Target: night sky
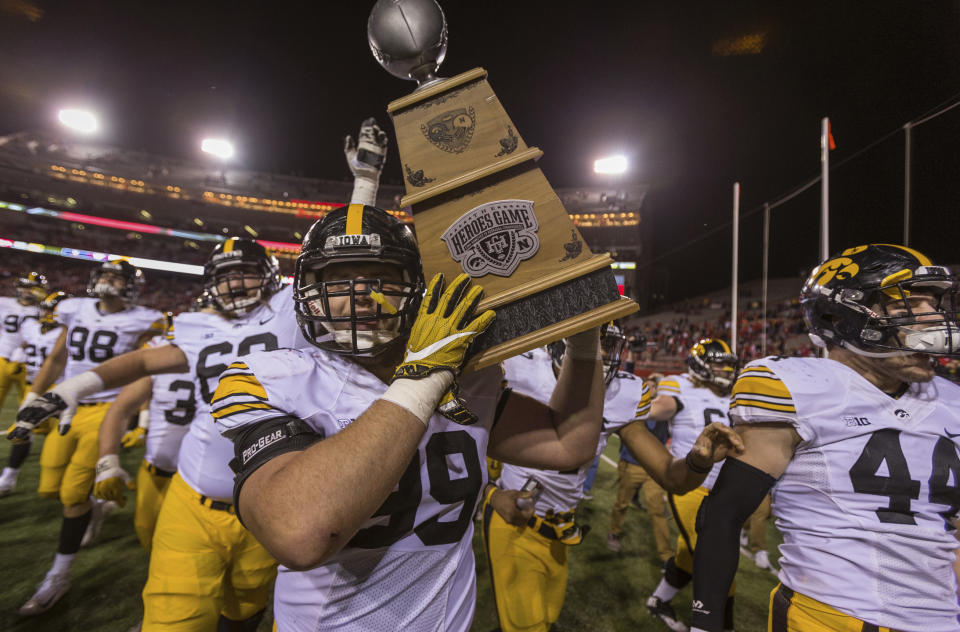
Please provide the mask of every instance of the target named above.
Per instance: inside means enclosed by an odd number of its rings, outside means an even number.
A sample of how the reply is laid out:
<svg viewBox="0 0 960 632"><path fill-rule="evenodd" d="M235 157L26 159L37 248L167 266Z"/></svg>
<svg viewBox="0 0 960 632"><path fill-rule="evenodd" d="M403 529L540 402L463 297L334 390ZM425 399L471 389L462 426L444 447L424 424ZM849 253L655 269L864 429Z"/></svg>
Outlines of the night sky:
<svg viewBox="0 0 960 632"><path fill-rule="evenodd" d="M650 184L643 227L654 235L647 262L673 299L728 285L732 182L741 181L745 214L819 174L819 118L830 115L838 148L832 154L832 249L865 242L902 240L903 134L898 132L857 156L858 151L960 95L960 1L797 2L567 2L528 0L470 2L445 0L451 44L441 74L448 77L478 65L487 68L492 85L526 141L546 151L540 165L554 186L598 184L591 161L616 150L629 155L634 166L625 180ZM0 0L0 135L27 129L54 129L56 108L77 102L97 110L106 124L100 138L107 143L195 160L202 135L225 134L236 140L241 167L335 179L347 177L340 144L367 114L389 127L385 104L410 92L414 85L391 77L374 62L366 42L366 21L372 2L145 2ZM960 112L959 108L914 129L913 244L944 263L959 263ZM771 275L795 276L815 262L818 254L819 186L773 211ZM741 279L760 276L760 213L746 216L742 232ZM759 35L763 50L754 55L720 55L717 51ZM401 181L394 145L384 180ZM33 22L24 15L32 5L44 13Z"/></svg>

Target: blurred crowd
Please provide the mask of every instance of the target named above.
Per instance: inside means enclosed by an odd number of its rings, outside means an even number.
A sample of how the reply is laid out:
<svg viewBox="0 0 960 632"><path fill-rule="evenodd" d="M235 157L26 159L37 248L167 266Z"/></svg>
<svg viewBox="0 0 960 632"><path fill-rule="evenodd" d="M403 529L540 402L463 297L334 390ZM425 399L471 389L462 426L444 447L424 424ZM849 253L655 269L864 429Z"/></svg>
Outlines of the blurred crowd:
<svg viewBox="0 0 960 632"><path fill-rule="evenodd" d="M97 262L6 250L0 252L0 296L13 296L17 277L27 271L36 271L46 275L52 290L62 290L73 296L85 296L91 272L98 266ZM138 303L164 311L180 312L188 310L194 299L202 290L201 277L150 270L144 270L145 282Z"/></svg>
<svg viewBox="0 0 960 632"><path fill-rule="evenodd" d="M626 324L625 333L631 343L626 355L628 369L646 369L660 371L682 370L684 360L692 346L701 338L720 338L729 341L731 315L726 303L707 307L697 305L692 300L670 308L667 320L648 319ZM747 302L747 309L738 315L738 331L737 350L742 364L766 355L803 356L813 355L815 351L807 335L798 300L793 298L776 301L767 311L765 349L764 344L763 313L754 302Z"/></svg>

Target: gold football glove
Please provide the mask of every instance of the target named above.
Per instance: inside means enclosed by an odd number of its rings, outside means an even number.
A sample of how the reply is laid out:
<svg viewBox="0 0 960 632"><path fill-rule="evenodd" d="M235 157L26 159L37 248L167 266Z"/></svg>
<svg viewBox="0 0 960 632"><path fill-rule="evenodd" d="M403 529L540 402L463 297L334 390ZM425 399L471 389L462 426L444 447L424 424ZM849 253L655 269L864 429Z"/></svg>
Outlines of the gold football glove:
<svg viewBox="0 0 960 632"><path fill-rule="evenodd" d="M443 274L438 274L431 280L412 327L403 361L397 368L392 379L409 378L418 379L438 371L448 371L455 375L459 373L471 342L488 327L495 317L495 313L490 309L473 319L474 312L483 292L481 287L477 286L467 289L470 284L470 276L461 273L444 292ZM457 394L447 394L442 401L446 402Z"/></svg>
<svg viewBox="0 0 960 632"><path fill-rule="evenodd" d="M124 488L133 490L137 487L130 476L120 465L118 455L112 454L100 458L97 463L96 476L93 493L95 497L105 500L116 502L120 507L124 507L126 502Z"/></svg>
<svg viewBox="0 0 960 632"><path fill-rule="evenodd" d="M121 444L123 448L132 448L142 446L145 444L145 437L148 429L137 427L124 434L121 440Z"/></svg>

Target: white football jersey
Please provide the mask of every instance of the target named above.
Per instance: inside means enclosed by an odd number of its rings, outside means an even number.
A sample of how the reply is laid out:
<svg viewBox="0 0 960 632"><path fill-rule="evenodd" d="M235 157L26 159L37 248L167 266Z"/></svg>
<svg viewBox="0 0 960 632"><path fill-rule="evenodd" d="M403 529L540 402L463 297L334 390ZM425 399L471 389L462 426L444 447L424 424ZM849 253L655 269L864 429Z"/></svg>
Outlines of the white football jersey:
<svg viewBox="0 0 960 632"><path fill-rule="evenodd" d="M698 384L687 373L665 377L658 385L657 395L671 395L679 401L678 411L669 422L670 443L669 448L672 455L676 458L684 458L693 447L698 437L705 427L714 421L729 425L728 413L729 403L728 397L718 395L707 386ZM711 489L722 467L722 461L715 464L701 486Z"/></svg>
<svg viewBox="0 0 960 632"><path fill-rule="evenodd" d="M563 472L526 467L504 463L498 485L503 489L520 490L529 478L539 481L543 489L534 506L535 514L544 515L549 511L564 513L575 509L583 494L583 485L587 471L592 463L587 463L577 469ZM541 348L505 360L503 364L508 388L548 404L557 381L554 375L551 357L545 349ZM598 443L596 454L602 453L611 434L637 418L639 405L644 393L643 381L629 373L618 371L605 391L602 431Z"/></svg>
<svg viewBox="0 0 960 632"><path fill-rule="evenodd" d="M465 427L434 413L416 452L395 490L342 550L322 566L301 573L280 566L275 591L274 611L279 632L299 630L382 630L467 632L475 609L475 572L472 548L473 516L486 482L485 454L500 392L501 373L496 366L460 378L461 394L480 421ZM326 438L348 426L385 392L388 386L358 364L338 355L313 348L252 354L239 361L223 374L213 412L220 430L230 436L240 428L281 416L298 417ZM375 463L356 463L356 467L376 467Z"/></svg>
<svg viewBox="0 0 960 632"><path fill-rule="evenodd" d="M60 301L55 310L55 319L67 328L67 360L62 379L68 379L93 368L105 361L135 349L138 340L145 333L152 330L160 334L163 330L163 314L157 310L135 305L116 313L104 314L97 308L98 298L70 298ZM81 399L79 403L98 403L113 401L121 388L115 388L102 391Z"/></svg>
<svg viewBox="0 0 960 632"><path fill-rule="evenodd" d="M64 329L62 325L58 324L46 327L35 318L29 317L21 323L19 337L24 355L24 364L26 371L26 380L28 384L32 383L45 360L52 350Z"/></svg>
<svg viewBox="0 0 960 632"><path fill-rule="evenodd" d="M834 360L814 358L768 358L747 364L734 387L730 410L734 423L783 422L791 424L802 438L785 472L773 487L773 512L783 536L780 579L784 585L857 618L882 627L930 632L955 632L958 628L957 584L952 566L958 542L950 522L960 508L960 457L956 448L960 435L960 387L938 377L926 384L914 384L898 399L885 394L852 369Z"/></svg>
<svg viewBox="0 0 960 632"><path fill-rule="evenodd" d="M24 306L15 297L0 297L0 358L14 361L13 354L21 346L17 335L24 319L28 317L38 318L38 308L34 306Z"/></svg>
<svg viewBox="0 0 960 632"><path fill-rule="evenodd" d="M196 387L192 372L159 374L152 376L152 394L148 409L149 419L149 428L145 441L145 460L158 468L171 472L177 469L178 456L181 443L196 415L197 410ZM170 344L166 341L154 339L147 346L154 347Z"/></svg>
<svg viewBox="0 0 960 632"><path fill-rule="evenodd" d="M168 335L169 340L183 351L188 360L190 373L195 383L196 415L180 445L178 471L185 482L198 493L225 502L232 502L234 476L228 464L234 455L232 442L218 434L210 414L210 403L222 372L236 359L254 352L307 345L300 332L295 316L292 299L292 286L287 286L273 295L267 303L238 318L228 319L216 313L201 312L183 313L174 318L172 331Z"/></svg>

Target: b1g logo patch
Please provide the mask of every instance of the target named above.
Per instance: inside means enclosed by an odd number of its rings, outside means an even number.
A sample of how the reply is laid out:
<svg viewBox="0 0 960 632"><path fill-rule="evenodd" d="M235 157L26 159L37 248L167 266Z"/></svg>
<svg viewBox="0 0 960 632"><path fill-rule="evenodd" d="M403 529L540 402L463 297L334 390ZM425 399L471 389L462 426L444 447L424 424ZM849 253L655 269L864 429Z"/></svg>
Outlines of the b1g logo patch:
<svg viewBox="0 0 960 632"><path fill-rule="evenodd" d="M473 106L466 108L459 108L442 113L421 126L421 131L431 144L446 152L459 154L466 150L471 141L475 131L476 121L476 114Z"/></svg>
<svg viewBox="0 0 960 632"><path fill-rule="evenodd" d="M441 236L451 255L472 278L492 274L507 277L511 275L522 261L532 258L540 248L537 233L539 226L533 207L533 202L525 200L499 200L475 207L456 220Z"/></svg>

